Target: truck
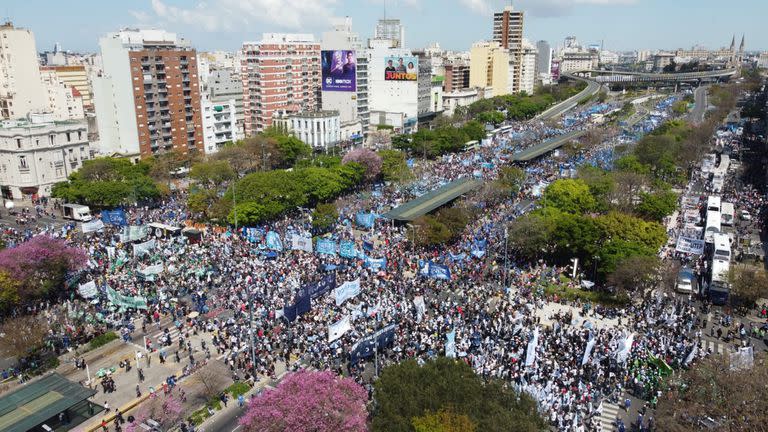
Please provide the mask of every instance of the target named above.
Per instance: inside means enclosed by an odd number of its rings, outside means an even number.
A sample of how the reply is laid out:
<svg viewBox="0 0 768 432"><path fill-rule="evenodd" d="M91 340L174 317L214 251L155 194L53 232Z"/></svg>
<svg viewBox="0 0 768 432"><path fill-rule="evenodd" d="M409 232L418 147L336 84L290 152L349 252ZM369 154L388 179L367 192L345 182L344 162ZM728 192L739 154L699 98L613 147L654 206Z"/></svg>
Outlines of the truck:
<svg viewBox="0 0 768 432"><path fill-rule="evenodd" d="M62 214L63 218L83 222L88 222L93 219L88 206L76 204L64 204L62 207Z"/></svg>

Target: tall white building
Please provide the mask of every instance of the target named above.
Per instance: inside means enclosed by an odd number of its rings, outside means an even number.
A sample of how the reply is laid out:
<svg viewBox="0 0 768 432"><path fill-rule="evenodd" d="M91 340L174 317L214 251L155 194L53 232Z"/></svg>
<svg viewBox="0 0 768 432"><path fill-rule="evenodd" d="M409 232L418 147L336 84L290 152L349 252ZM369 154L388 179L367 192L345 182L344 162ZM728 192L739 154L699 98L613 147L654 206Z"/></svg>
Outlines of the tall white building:
<svg viewBox="0 0 768 432"><path fill-rule="evenodd" d="M70 174L82 167L83 161L90 159L87 123L82 121L54 122L52 114L32 114L29 121L9 120L0 123L0 190L4 199L19 199L33 195L50 196L52 186L58 182L65 181Z"/></svg>
<svg viewBox="0 0 768 432"><path fill-rule="evenodd" d="M85 118L83 98L79 91L74 87L66 85L61 81L58 74L52 70L43 70L41 74L42 83L48 94L48 111L52 113L55 121L77 120Z"/></svg>
<svg viewBox="0 0 768 432"><path fill-rule="evenodd" d="M7 119L18 119L26 117L30 113L40 113L48 110L48 94L41 81L40 68L34 35L30 30L14 27L12 23L6 22L0 26L0 118Z"/></svg>
<svg viewBox="0 0 768 432"><path fill-rule="evenodd" d="M418 73L412 74L392 72L397 75L387 74L387 68L394 70L406 70L411 66L418 69L418 58L412 55L411 51L406 49L393 47L390 39L373 39L369 41L368 59L369 71L368 75L369 105L371 113L371 125L378 125L383 120L399 119L392 125L401 132L410 132L415 131L418 119L419 109L419 96Z"/></svg>
<svg viewBox="0 0 768 432"><path fill-rule="evenodd" d="M331 31L323 33L321 45L322 51L353 51L355 59L355 89L322 90L322 109L326 111L335 111L339 113L342 132L342 140L359 141L363 139L363 134L367 134L370 121L369 102L368 55L357 33L352 31L352 20L348 17L343 18L335 18L332 23L333 27Z"/></svg>
<svg viewBox="0 0 768 432"><path fill-rule="evenodd" d="M519 91L523 91L530 95L533 94L536 80L536 66L537 52L536 47L531 44L528 40L524 39L523 41L521 53L521 58L519 63L521 70L519 75L520 79Z"/></svg>
<svg viewBox="0 0 768 432"><path fill-rule="evenodd" d="M214 104L219 103L229 103L230 99L234 101L235 109L236 130L234 139L237 140L244 138L244 122L243 93L242 82L239 75L239 69L220 69L211 71L208 84L211 100Z"/></svg>
<svg viewBox="0 0 768 432"><path fill-rule="evenodd" d="M235 100L231 99L226 102L213 102L207 94L201 103L203 113L202 114L204 145L206 154L212 154L217 152L222 146L239 138L236 119L236 111Z"/></svg>
<svg viewBox="0 0 768 432"><path fill-rule="evenodd" d="M551 77L552 59L552 50L550 45L547 41L541 40L536 43L537 54L536 67L536 74L538 79L549 82L549 78Z"/></svg>

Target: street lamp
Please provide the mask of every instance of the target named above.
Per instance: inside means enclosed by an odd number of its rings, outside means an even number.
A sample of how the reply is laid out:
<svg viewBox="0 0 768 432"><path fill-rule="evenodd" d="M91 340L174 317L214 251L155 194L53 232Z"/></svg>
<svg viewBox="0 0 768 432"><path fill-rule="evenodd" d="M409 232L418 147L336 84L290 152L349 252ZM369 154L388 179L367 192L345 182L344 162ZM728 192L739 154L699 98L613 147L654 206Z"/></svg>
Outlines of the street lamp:
<svg viewBox="0 0 768 432"><path fill-rule="evenodd" d="M506 290L507 286L508 261L508 227L505 226L504 231L504 240L505 238L504 247L504 263L503 282L503 286Z"/></svg>

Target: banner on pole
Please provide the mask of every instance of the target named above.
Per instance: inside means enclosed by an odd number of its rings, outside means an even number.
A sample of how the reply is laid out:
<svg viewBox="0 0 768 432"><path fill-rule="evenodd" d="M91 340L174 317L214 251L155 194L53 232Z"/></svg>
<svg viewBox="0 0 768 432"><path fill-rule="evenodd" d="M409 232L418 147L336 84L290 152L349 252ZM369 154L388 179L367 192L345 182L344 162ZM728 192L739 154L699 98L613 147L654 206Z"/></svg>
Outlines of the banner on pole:
<svg viewBox="0 0 768 432"><path fill-rule="evenodd" d="M702 240L692 238L684 237L679 237L677 241L676 249L678 252L689 253L700 255L703 254L705 242Z"/></svg>
<svg viewBox="0 0 768 432"><path fill-rule="evenodd" d="M336 255L337 245L333 240L327 239L317 239L317 245L316 250L318 254Z"/></svg>
<svg viewBox="0 0 768 432"><path fill-rule="evenodd" d="M358 254L355 248L355 243L351 241L341 241L340 244L339 255L345 258L356 258Z"/></svg>
<svg viewBox="0 0 768 432"><path fill-rule="evenodd" d="M291 241L291 250L299 250L307 252L312 252L313 248L312 241L311 237L307 237L301 236L297 234L293 234Z"/></svg>
<svg viewBox="0 0 768 432"><path fill-rule="evenodd" d="M278 233L273 231L268 231L266 238L266 244L267 248L276 251L283 251L283 246L282 241Z"/></svg>
<svg viewBox="0 0 768 432"><path fill-rule="evenodd" d="M347 315L335 323L328 326L328 342L332 342L340 338L345 333L352 328L350 321L350 317L351 316Z"/></svg>
<svg viewBox="0 0 768 432"><path fill-rule="evenodd" d="M79 294L83 297L87 299L95 297L98 295L98 290L95 281L90 281L86 283L79 285L78 290Z"/></svg>
<svg viewBox="0 0 768 432"><path fill-rule="evenodd" d="M346 282L334 290L335 301L337 306L339 306L347 300L356 296L360 293L360 278L355 280Z"/></svg>
<svg viewBox="0 0 768 432"><path fill-rule="evenodd" d="M100 219L96 219L89 222L82 223L82 232L85 233L97 232L103 229L105 225Z"/></svg>

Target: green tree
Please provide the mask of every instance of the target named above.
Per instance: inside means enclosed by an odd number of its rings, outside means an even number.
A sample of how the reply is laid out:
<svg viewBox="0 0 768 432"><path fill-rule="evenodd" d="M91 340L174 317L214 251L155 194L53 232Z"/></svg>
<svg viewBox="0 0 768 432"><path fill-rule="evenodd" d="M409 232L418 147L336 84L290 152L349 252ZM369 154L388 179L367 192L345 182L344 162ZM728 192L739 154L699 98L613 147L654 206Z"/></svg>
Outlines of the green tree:
<svg viewBox="0 0 768 432"><path fill-rule="evenodd" d="M518 194L524 183L526 176L524 171L517 167L505 166L500 168L499 172L499 176L497 180L499 186L505 190L509 191L509 195L513 196Z"/></svg>
<svg viewBox="0 0 768 432"><path fill-rule="evenodd" d="M616 267L608 277L608 283L618 288L627 292L639 292L644 293L646 289L650 289L653 285L657 278L661 263L660 259L655 255L652 256L634 255L622 259L617 263Z"/></svg>
<svg viewBox="0 0 768 432"><path fill-rule="evenodd" d="M387 181L396 182L407 180L412 177L411 172L407 165L406 156L403 152L396 150L382 150L377 153L382 159L382 165L381 172L383 180Z"/></svg>
<svg viewBox="0 0 768 432"><path fill-rule="evenodd" d="M474 432L477 428L467 415L461 414L457 414L450 410L442 409L434 413L429 413L412 419L412 423L416 432Z"/></svg>
<svg viewBox="0 0 768 432"><path fill-rule="evenodd" d="M421 366L411 359L384 369L378 381L374 382L374 397L376 404L372 413L372 431L409 432L416 430L412 420L447 408L458 415L465 415L482 431L540 431L546 429L546 423L538 415L535 401L526 394L517 393L504 383L492 380L486 383L464 362L440 357Z"/></svg>
<svg viewBox="0 0 768 432"><path fill-rule="evenodd" d="M613 174L600 168L589 165L583 165L578 172L578 178L582 180L589 188L590 194L595 198L596 204L596 210L600 212L606 212L611 206L611 196L614 191L616 186Z"/></svg>
<svg viewBox="0 0 768 432"><path fill-rule="evenodd" d="M335 205L330 203L325 204L319 204L312 213L312 226L323 231L327 230L333 227L337 220L339 215Z"/></svg>
<svg viewBox="0 0 768 432"><path fill-rule="evenodd" d="M263 134L263 136L274 140L279 154L280 165L284 167L291 167L295 165L298 160L309 157L312 153L311 147L294 136L283 133L275 128L268 128Z"/></svg>
<svg viewBox="0 0 768 432"><path fill-rule="evenodd" d="M589 187L584 181L577 179L560 179L550 184L544 191L543 200L546 206L551 206L559 209L564 212L581 214L587 212L593 211L596 207L597 203L591 193Z"/></svg>
<svg viewBox="0 0 768 432"><path fill-rule="evenodd" d="M746 266L735 266L731 268L729 275L729 280L731 284L733 300L748 307L753 307L758 300L762 298L768 298L768 273L762 268L744 265Z"/></svg>
<svg viewBox="0 0 768 432"><path fill-rule="evenodd" d="M662 222L663 218L673 213L677 207L677 194L671 191L664 191L655 193L640 193L640 201L635 210L637 214L647 220Z"/></svg>
<svg viewBox="0 0 768 432"><path fill-rule="evenodd" d="M416 233L412 235L418 246L428 246L441 245L447 243L454 237L454 233L443 223L439 221L432 215L426 215L418 218L413 221L413 225Z"/></svg>
<svg viewBox="0 0 768 432"><path fill-rule="evenodd" d="M496 126L502 123L506 118L503 112L496 111L487 111L478 114L475 118L478 121L485 124L492 124Z"/></svg>
<svg viewBox="0 0 768 432"><path fill-rule="evenodd" d="M6 312L18 305L21 299L20 293L21 283L12 277L8 272L0 271L0 312Z"/></svg>

